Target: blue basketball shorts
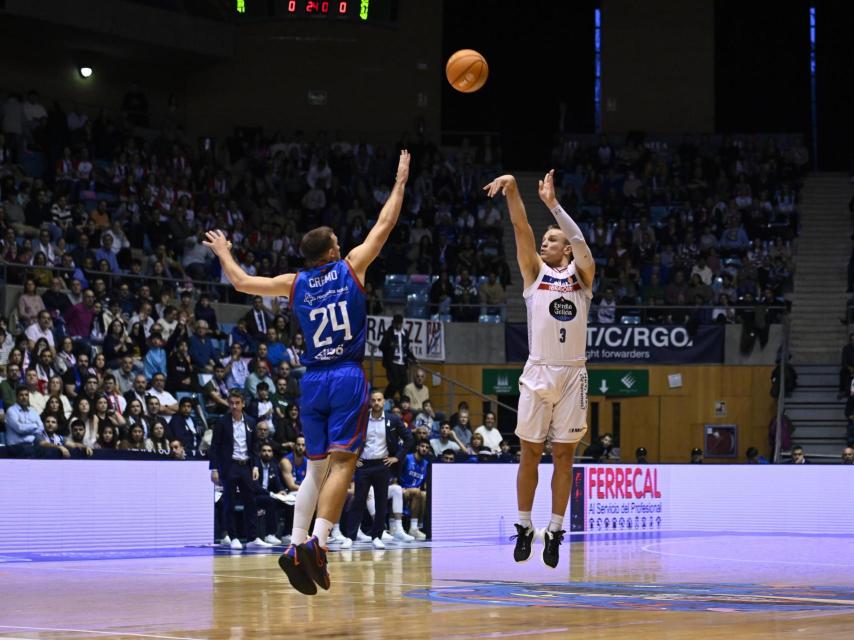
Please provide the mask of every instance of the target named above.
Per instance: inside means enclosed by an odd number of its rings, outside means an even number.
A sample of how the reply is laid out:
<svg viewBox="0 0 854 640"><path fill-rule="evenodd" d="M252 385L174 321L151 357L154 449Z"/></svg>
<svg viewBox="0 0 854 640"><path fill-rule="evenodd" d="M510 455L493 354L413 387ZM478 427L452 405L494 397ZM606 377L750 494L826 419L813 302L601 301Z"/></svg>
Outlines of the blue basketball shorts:
<svg viewBox="0 0 854 640"><path fill-rule="evenodd" d="M309 459L323 459L333 450L356 452L363 445L369 414L369 386L360 365L354 362L345 362L333 366L308 368L301 380L300 415Z"/></svg>

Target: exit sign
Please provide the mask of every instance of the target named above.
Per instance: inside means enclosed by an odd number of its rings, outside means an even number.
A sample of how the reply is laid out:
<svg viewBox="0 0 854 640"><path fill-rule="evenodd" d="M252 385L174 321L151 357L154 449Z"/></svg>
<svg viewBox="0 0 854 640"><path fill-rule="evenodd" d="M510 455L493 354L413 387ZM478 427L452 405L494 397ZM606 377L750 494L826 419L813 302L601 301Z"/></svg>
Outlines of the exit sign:
<svg viewBox="0 0 854 640"><path fill-rule="evenodd" d="M597 369L588 371L588 391L589 395L629 397L649 396L649 377L648 370L634 370Z"/></svg>

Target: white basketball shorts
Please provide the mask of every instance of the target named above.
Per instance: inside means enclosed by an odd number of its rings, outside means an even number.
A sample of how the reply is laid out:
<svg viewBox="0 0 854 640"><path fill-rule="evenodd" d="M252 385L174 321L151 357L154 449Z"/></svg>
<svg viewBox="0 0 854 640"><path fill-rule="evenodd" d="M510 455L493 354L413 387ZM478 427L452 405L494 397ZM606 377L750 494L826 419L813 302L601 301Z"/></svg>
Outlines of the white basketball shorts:
<svg viewBox="0 0 854 640"><path fill-rule="evenodd" d="M579 442L587 431L588 383L588 375L585 367L559 366L527 363L519 380L520 394L516 434L519 438L530 442L543 443L549 436L552 442L573 444Z"/></svg>

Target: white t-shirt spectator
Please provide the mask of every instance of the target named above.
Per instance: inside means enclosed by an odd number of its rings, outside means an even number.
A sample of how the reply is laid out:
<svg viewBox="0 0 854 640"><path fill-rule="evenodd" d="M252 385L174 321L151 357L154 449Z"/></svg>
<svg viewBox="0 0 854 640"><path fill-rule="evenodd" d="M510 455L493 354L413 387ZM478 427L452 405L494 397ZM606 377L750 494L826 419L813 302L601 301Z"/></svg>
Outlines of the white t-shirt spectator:
<svg viewBox="0 0 854 640"><path fill-rule="evenodd" d="M154 388L152 386L145 394L158 398L161 407L175 405L179 402L171 393L164 389L163 391L159 392ZM168 419L172 417L169 414L161 413L161 417Z"/></svg>
<svg viewBox="0 0 854 640"><path fill-rule="evenodd" d="M502 435L497 427L493 427L492 429L488 429L485 425L482 425L476 429L475 433L483 436L484 446L488 447L495 452L500 452L500 443L503 439Z"/></svg>
<svg viewBox="0 0 854 640"><path fill-rule="evenodd" d="M27 327L25 334L28 339L34 343L43 338L47 341L51 348L55 348L53 332L49 329L43 332L38 322L36 322Z"/></svg>

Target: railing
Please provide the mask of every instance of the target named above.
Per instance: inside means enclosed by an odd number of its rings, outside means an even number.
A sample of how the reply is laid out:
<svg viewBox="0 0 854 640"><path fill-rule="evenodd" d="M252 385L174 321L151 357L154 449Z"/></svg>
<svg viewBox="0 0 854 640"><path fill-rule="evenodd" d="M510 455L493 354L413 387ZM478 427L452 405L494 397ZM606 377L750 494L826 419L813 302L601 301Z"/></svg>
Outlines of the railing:
<svg viewBox="0 0 854 640"><path fill-rule="evenodd" d="M772 463L779 463L781 454L782 424L782 419L785 409L785 398L786 370L788 362L789 352L789 343L790 321L788 314L784 315L782 344L780 353L779 376L779 385L777 401L776 423L775 434L775 442Z"/></svg>

